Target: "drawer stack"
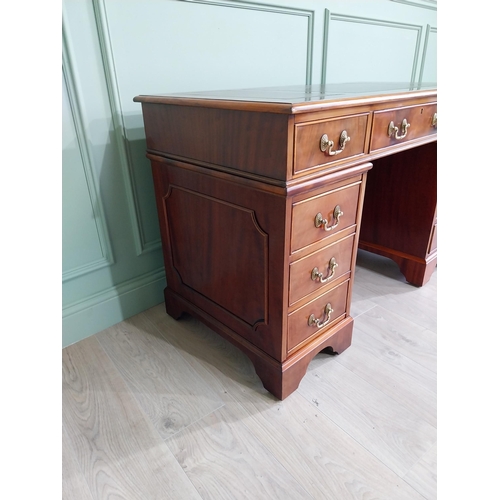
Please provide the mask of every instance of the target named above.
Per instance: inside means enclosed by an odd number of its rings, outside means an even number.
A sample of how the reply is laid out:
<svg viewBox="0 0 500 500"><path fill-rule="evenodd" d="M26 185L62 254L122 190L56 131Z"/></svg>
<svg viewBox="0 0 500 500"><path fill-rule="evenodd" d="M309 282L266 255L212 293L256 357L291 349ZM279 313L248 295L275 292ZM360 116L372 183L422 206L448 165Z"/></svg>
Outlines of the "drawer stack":
<svg viewBox="0 0 500 500"><path fill-rule="evenodd" d="M348 294L353 262L353 256L356 240L356 231L359 212L362 175L354 177L294 198L292 204L291 243L288 304L289 308L288 325L287 354L292 353L345 318L348 313Z"/></svg>

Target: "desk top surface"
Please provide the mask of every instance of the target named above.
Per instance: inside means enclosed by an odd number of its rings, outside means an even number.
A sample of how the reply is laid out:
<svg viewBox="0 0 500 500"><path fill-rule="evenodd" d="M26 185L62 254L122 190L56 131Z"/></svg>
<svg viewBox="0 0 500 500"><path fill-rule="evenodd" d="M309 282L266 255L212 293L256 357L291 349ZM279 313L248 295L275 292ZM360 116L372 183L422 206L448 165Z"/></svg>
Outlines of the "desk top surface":
<svg viewBox="0 0 500 500"><path fill-rule="evenodd" d="M320 85L303 85L207 91L165 94L145 95L140 95L134 98L134 102L145 102L161 104L193 105L211 107L254 108L256 104L262 106L267 104L270 110L295 113L308 111L312 107L335 107L346 102L361 101L371 102L393 100L412 97L437 95L437 89L436 84L428 83L418 85L405 83L383 82L357 82L355 83L343 83Z"/></svg>

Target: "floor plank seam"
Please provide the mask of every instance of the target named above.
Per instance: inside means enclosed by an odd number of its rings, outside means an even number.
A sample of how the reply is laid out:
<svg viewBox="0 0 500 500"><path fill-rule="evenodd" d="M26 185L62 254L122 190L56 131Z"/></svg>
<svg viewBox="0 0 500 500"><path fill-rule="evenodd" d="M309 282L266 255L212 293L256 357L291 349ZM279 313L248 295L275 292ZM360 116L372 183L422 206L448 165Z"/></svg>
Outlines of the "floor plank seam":
<svg viewBox="0 0 500 500"><path fill-rule="evenodd" d="M345 369L350 371L352 374L371 386L373 390L379 392L383 394L397 404L402 405L402 402L396 398L389 392L383 390L372 383L371 380L366 379L352 370L347 366L342 363L342 359L335 359L335 362L340 363ZM437 428L433 421L429 421L430 419L419 416L420 419L425 422L432 427L437 429ZM414 382L419 385L423 390L428 390L428 388L417 380ZM405 405L404 404L404 408L412 413L412 408ZM433 393L435 397L434 400L437 404L437 393Z"/></svg>
<svg viewBox="0 0 500 500"><path fill-rule="evenodd" d="M161 437L165 443L168 443L168 441L175 437L180 433L186 431L196 424L210 415L218 411L222 408L226 406L226 403L224 403L219 406L213 410L205 414L199 418L194 421L190 422L187 426L181 428L172 434L168 436L164 437Z"/></svg>
<svg viewBox="0 0 500 500"><path fill-rule="evenodd" d="M414 322L387 309L382 306L376 306L378 307L386 312L391 315L395 315L404 320L409 321L415 325L421 328L421 333L429 329L421 325ZM397 352L399 355L404 357L420 365L424 369L432 374L436 373L431 370L424 365L423 365L417 360L409 357L405 354L398 351L397 346L391 348L391 350ZM368 331L365 332L365 334L369 336L376 341L380 340L375 337ZM388 342L383 342L387 347L389 344ZM433 346L429 346L430 348L434 348ZM354 331L353 337L355 334L355 329ZM380 356L379 359L383 359Z"/></svg>
<svg viewBox="0 0 500 500"><path fill-rule="evenodd" d="M430 445L429 449L426 451L424 453L420 458L416 459L414 463L409 467L408 472L407 470L403 477L404 479L413 469L418 464L433 451L433 448L437 446L437 438L432 445Z"/></svg>
<svg viewBox="0 0 500 500"><path fill-rule="evenodd" d="M403 482L410 488L418 495L424 500L436 500L436 498L435 496L431 498L424 495L419 491L411 484L406 480L406 475L409 473L407 472L402 478L399 474L398 476L401 480Z"/></svg>
<svg viewBox="0 0 500 500"><path fill-rule="evenodd" d="M356 315L351 316L354 318L352 319L354 319L358 318L362 316L366 313L379 306L377 304L373 304L369 309L367 309ZM353 300L353 305L355 305L355 303ZM352 310L351 313L352 315Z"/></svg>
<svg viewBox="0 0 500 500"><path fill-rule="evenodd" d="M361 446L375 458L382 465L390 470L403 480L403 476L387 464L382 461L359 440L346 429L345 429L328 415L328 413L324 412L319 404L313 400L309 401L302 393L301 396L305 399L318 410L335 425L348 435L352 439ZM390 398L396 403L401 404L399 401L372 384L356 373L347 367L343 366L343 368L351 372L354 377L359 379L368 384L372 387L374 391L379 392ZM416 459L415 463L422 459L425 455L431 451L435 443L433 443L421 456ZM415 464L413 464L405 471L404 476L408 473ZM421 418L421 419L431 426L435 427L425 419Z"/></svg>
<svg viewBox="0 0 500 500"><path fill-rule="evenodd" d="M179 352L180 356L189 364L184 353L186 352L184 348L178 344L175 339L169 339L167 335L163 332L157 324L155 324L146 314L146 319L155 329L160 336L174 348ZM213 376L209 369L205 368L201 362L197 358L197 363L198 369L200 369L208 375ZM223 381L219 379L221 387L225 394L230 394L230 388L225 385ZM221 339L225 342L231 347L234 347L227 339ZM252 368L255 374L256 373L254 368L252 364ZM191 356L188 352L187 354ZM249 359L247 355L247 359Z"/></svg>
<svg viewBox="0 0 500 500"><path fill-rule="evenodd" d="M281 462L281 461L274 453L271 448L268 447L262 440L258 438L252 430L248 427L243 420L242 423L248 431L254 438L258 442L261 447L267 451L286 473L293 477L295 475L293 470L289 470L287 466ZM251 414L231 395L233 399L235 404L237 404L241 411L245 413L249 417L251 418ZM314 500L314 497L309 496L310 500ZM304 399L306 399L302 395L298 395ZM280 401L276 401L277 404L280 404Z"/></svg>
<svg viewBox="0 0 500 500"><path fill-rule="evenodd" d="M363 443L341 426L332 419L331 419L327 413L323 412L319 406L315 405L316 408L327 418L344 433L348 436L368 453L372 456L374 460L378 462L379 466L384 468L394 474L410 488L423 498L425 498L410 484L406 481L405 477L411 469L409 469L402 475L378 458L372 451L365 447Z"/></svg>
<svg viewBox="0 0 500 500"><path fill-rule="evenodd" d="M398 350L396 346L390 349L390 351L395 353L402 358L418 365L425 371L429 373L429 379L437 378L436 372L430 369L426 366L421 363L417 360L410 357ZM372 354L383 363L389 364L382 356L375 353ZM427 389L429 387L424 384L416 379L415 378L415 382L419 384L423 389ZM379 340L372 336L370 337L376 341ZM437 395L437 390L432 392ZM368 335L368 333L364 332Z"/></svg>
<svg viewBox="0 0 500 500"><path fill-rule="evenodd" d="M174 459L180 470L193 487L196 492L201 500L202 498L199 494L195 486L175 456L170 448L149 416L145 411L140 403L137 399L135 393L131 388L125 378L121 373L117 365L113 361L113 360L109 355L100 341L98 336L96 336L98 342L101 348L104 353L108 358L123 381L123 382L128 389L140 412L146 422L148 422L151 428L158 437L160 441L164 443L170 454L173 459Z"/></svg>
<svg viewBox="0 0 500 500"><path fill-rule="evenodd" d="M425 323L416 322L413 314L411 318L390 309L382 305L378 304L382 308L397 315L397 316L413 323L418 326L423 328L424 329L432 331L436 334L437 326L437 319L433 322L432 326ZM431 300L426 298L426 302L434 302Z"/></svg>

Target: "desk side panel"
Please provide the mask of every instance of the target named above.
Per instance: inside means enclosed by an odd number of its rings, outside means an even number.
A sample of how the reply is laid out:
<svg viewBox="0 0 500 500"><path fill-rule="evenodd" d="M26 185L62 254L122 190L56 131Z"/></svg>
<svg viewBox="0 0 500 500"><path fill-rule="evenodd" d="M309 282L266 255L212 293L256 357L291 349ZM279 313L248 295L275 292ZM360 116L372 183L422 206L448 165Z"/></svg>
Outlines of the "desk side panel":
<svg viewBox="0 0 500 500"><path fill-rule="evenodd" d="M211 176L206 169L182 168L181 163L160 159L152 162L167 279L167 289L173 294L206 313L247 341L276 360L281 360L282 355L284 303L283 290L288 276L284 274L284 241L286 201L284 197L246 186L243 182L235 182ZM182 310L191 314L191 308Z"/></svg>

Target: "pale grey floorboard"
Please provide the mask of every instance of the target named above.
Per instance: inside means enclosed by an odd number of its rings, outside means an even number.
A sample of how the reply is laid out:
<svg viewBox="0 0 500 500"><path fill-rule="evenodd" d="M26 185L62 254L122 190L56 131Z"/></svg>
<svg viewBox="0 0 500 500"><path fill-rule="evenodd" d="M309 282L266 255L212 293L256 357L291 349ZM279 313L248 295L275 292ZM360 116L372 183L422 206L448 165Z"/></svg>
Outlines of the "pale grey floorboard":
<svg viewBox="0 0 500 500"><path fill-rule="evenodd" d="M348 434L376 457L385 465L402 477L436 442L436 428L404 405L338 363L331 363L322 366L304 378L299 388L301 394Z"/></svg>
<svg viewBox="0 0 500 500"><path fill-rule="evenodd" d="M364 332L363 328L363 315L356 319L359 327L355 326L352 346L334 360L354 373L355 373L365 381L383 392L432 425L436 427L437 399L437 381L436 372L426 368L400 353L397 349L378 342Z"/></svg>
<svg viewBox="0 0 500 500"><path fill-rule="evenodd" d="M421 495L330 419L321 412L314 403L306 401L299 392L295 392L283 401L274 401L260 397L258 392L246 393L234 391L234 397L238 399L241 410L235 408L234 412L240 414L245 424L274 455L293 476L316 499L328 498L373 500L378 498L421 499ZM312 376L307 374L306 379Z"/></svg>
<svg viewBox="0 0 500 500"><path fill-rule="evenodd" d="M193 371L197 372L210 387L215 390L223 401L227 402L231 388L238 387L249 392L258 390L263 397L275 399L263 387L249 358L233 345L222 338L210 329L195 319L189 316L185 316L179 321L174 320L165 313L164 305L160 305L148 310L147 318L157 328L158 332L176 347Z"/></svg>
<svg viewBox="0 0 500 500"><path fill-rule="evenodd" d="M408 285L393 262L367 253L358 258L351 314L355 317L353 344L342 355L319 354L312 361L299 389L283 402L266 392L249 359L242 352L189 315L174 321L160 305L77 344L63 350L63 446L63 498L78 500L122 498L129 500L211 498L226 499L308 498L334 500L419 500L436 498L436 314L437 270L424 288Z"/></svg>
<svg viewBox="0 0 500 500"><path fill-rule="evenodd" d="M84 477L77 459L72 448L71 442L64 427L62 429L62 500L92 500L93 498L88 485Z"/></svg>
<svg viewBox="0 0 500 500"><path fill-rule="evenodd" d="M149 318L177 345L180 352L195 370L203 369L204 377L220 394L236 422L247 427L253 436L271 452L291 475L299 481L313 498L372 499L381 498L422 499L421 495L330 419L322 414L314 404L303 399L297 391L284 401L279 401L264 390L249 360L237 349L224 341L209 329L192 318L187 318L179 324L164 314L162 306L150 310ZM231 452L218 441L217 447L208 445L216 438L198 428L202 423L206 427L206 419L167 440L167 444L186 442L186 433L196 431L198 439L202 431L204 444L200 451L193 448L192 453L196 453L196 462L193 466L193 475L197 477L203 476L207 461L207 447L211 449L214 463L226 461ZM215 490L225 498L231 490L224 475L220 471L216 478L212 476L207 497L211 498Z"/></svg>
<svg viewBox="0 0 500 500"><path fill-rule="evenodd" d="M437 279L437 270L433 274L429 282L423 287L416 287L407 283L394 261L368 252L358 251L355 282L360 283L363 291L363 298L394 312L414 323L432 331L437 332L437 303L436 299Z"/></svg>
<svg viewBox="0 0 500 500"><path fill-rule="evenodd" d="M291 473L286 470L276 458L245 425L243 415L234 413L228 404L184 430L171 437L167 444L203 498L216 500L251 499L288 499L305 500L313 499Z"/></svg>
<svg viewBox="0 0 500 500"><path fill-rule="evenodd" d="M437 337L435 333L400 316L380 306L376 306L364 313L355 323L356 332L362 332L374 340L372 344L390 351L396 350L400 354L420 365L426 369L436 373L437 369L437 355L436 351ZM355 340L361 335L356 333Z"/></svg>
<svg viewBox="0 0 500 500"><path fill-rule="evenodd" d="M405 480L417 491L427 498L435 498L437 487L437 447L436 445L420 460L419 460L405 476Z"/></svg>
<svg viewBox="0 0 500 500"><path fill-rule="evenodd" d="M429 330L437 332L437 308L435 302L426 297L418 295L418 289L410 294L403 295L399 293L394 293L381 297L374 297L374 302L388 310L393 312L415 323L420 325Z"/></svg>
<svg viewBox="0 0 500 500"><path fill-rule="evenodd" d="M94 335L63 350L63 422L80 467L92 494L95 499L178 499L200 499L198 494L180 466L151 423L144 415L119 373L103 350Z"/></svg>
<svg viewBox="0 0 500 500"><path fill-rule="evenodd" d="M354 281L355 285L353 289L351 301L351 308L350 312L352 317L355 318L361 314L362 314L377 306L377 304L372 300L373 294L372 290L368 289L362 285L362 280L357 279L356 272L355 274Z"/></svg>
<svg viewBox="0 0 500 500"><path fill-rule="evenodd" d="M223 402L217 394L189 364L185 361L176 348L162 337L146 318L144 314L140 314L98 334L97 338L120 372L139 403L162 437L166 438L222 406Z"/></svg>

